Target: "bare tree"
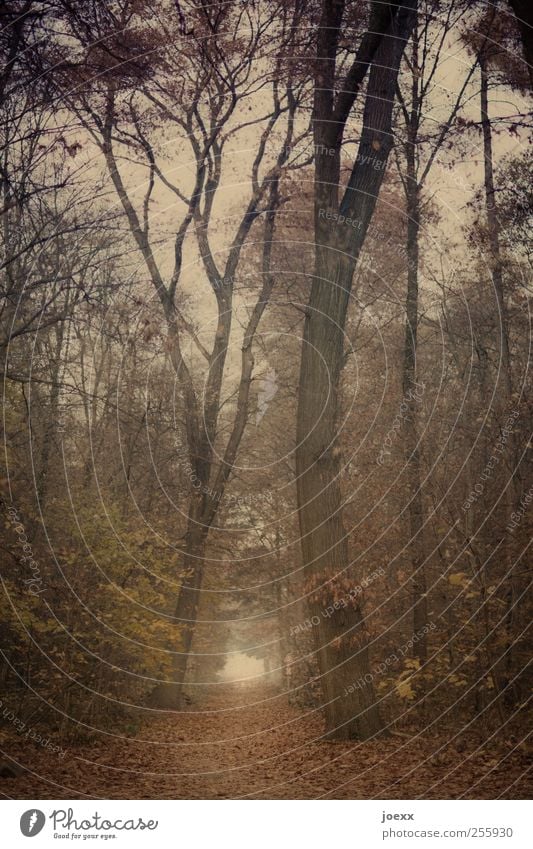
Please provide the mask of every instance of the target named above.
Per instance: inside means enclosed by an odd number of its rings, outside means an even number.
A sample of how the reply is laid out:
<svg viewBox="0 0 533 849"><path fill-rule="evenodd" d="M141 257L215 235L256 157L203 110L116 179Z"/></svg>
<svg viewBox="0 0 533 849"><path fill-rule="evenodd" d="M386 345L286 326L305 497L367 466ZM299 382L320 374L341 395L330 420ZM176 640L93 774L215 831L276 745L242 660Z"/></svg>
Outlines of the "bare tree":
<svg viewBox="0 0 533 849"><path fill-rule="evenodd" d="M188 465L193 486L189 501L181 570L182 582L174 615L181 641L175 654L174 685L161 690L162 701L169 706L179 705L197 614L203 576L207 537L232 470L248 417L254 361L254 339L275 282L270 270L276 212L281 202L280 181L293 144L298 140L294 116L306 86L283 75L284 51L295 37L300 11L298 3L293 10L277 5L267 10L237 3L190 4L167 24L164 6L151 7L161 29L156 42L165 53L161 72L147 73L138 96L124 83L121 65L113 59L112 38L116 31L121 40L135 12L126 9L107 34L106 70L98 93L89 75L82 93L68 99L103 154L112 181L161 306L167 329L166 347L176 374L184 408ZM244 328L234 417L227 442L215 452L224 378L232 328L234 286L244 246L256 218L263 226L262 286ZM215 199L221 183L224 155L236 134L252 125L263 125L250 171L251 192L223 261L215 254L210 227ZM211 348L207 348L179 306L179 284L182 273L184 242L193 225L203 266L216 301L217 321ZM142 112L148 102L154 113L190 145L195 176L189 192L174 183L166 173L161 154L153 148ZM173 269L167 281L157 260L149 206L156 179L172 193L186 210L175 232ZM120 166L121 148L142 155L148 176L144 198L136 205ZM271 91L271 105L262 116L249 120L239 117L239 107L253 94L269 86ZM184 335L190 339L206 364L205 388L201 397L183 347ZM73 17L73 31L89 45L98 31L98 22ZM270 149L279 127L282 134L273 157ZM174 45L183 35L183 26L189 35L178 50ZM133 131L121 125L126 113ZM182 79L181 89L176 88L176 80Z"/></svg>

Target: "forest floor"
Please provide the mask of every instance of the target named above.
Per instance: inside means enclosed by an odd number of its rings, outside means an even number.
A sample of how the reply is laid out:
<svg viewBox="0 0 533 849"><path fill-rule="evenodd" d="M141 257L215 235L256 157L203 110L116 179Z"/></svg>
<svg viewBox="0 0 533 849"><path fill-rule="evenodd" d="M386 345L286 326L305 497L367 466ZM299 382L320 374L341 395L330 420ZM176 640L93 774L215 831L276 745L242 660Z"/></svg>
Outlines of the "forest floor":
<svg viewBox="0 0 533 849"><path fill-rule="evenodd" d="M431 730L413 737L395 735L361 744L355 741L327 742L321 739L323 728L320 713L289 706L283 697L260 690L222 687L200 707L196 705L184 713L159 715L144 722L136 738L100 734L96 742L69 748L62 758L42 747L17 744L7 747L7 753L26 770L22 776L0 779L0 794L5 798L226 799L230 798L277 799L394 799L440 798L459 799L531 798L531 785L527 787L528 753L514 741L493 738L485 744L435 734Z"/></svg>

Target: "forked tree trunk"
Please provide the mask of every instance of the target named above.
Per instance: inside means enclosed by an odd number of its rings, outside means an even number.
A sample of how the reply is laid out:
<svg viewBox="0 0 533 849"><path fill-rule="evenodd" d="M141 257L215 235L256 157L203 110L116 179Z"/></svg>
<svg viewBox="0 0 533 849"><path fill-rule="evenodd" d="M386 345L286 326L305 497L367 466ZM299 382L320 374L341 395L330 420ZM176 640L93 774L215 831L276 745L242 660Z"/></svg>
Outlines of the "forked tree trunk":
<svg viewBox="0 0 533 849"><path fill-rule="evenodd" d="M297 492L304 571L312 593L311 612L318 622L314 630L323 692L327 737L368 739L383 730L373 688L366 630L357 597L350 606L336 610L329 616L323 614L333 597L336 576L344 575L350 564L346 533L343 526L338 441L338 395L344 356L344 330L354 271L373 213L392 143L392 108L400 61L414 21L408 3L390 22L372 58L359 153L342 200L338 205L340 150L344 125L332 123L337 157L320 153L331 144L332 100L320 93L320 88L334 89L335 35L331 31L334 26L340 29L341 19L327 3L323 6L324 43L319 45L319 54L325 61L319 64L315 102L315 266L304 327L297 420ZM383 167L374 167L377 156Z"/></svg>

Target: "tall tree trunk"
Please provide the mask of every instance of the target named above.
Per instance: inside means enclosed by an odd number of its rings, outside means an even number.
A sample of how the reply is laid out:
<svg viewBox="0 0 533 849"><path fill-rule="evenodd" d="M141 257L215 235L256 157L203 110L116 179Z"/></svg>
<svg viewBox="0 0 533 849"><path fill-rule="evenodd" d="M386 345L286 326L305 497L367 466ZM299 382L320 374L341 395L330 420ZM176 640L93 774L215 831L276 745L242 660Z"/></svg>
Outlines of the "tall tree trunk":
<svg viewBox="0 0 533 849"><path fill-rule="evenodd" d="M406 154L407 242L407 283L405 336L403 370L403 402L407 407L404 419L404 449L408 490L409 539L407 549L410 562L413 633L421 636L413 645L413 655L423 664L427 657L427 637L423 630L427 622L427 590L424 563L425 556L423 503L421 482L422 478L417 423L419 406L417 374L417 354L419 311L419 279L420 191L416 170L416 150L420 109L419 88L418 34L416 23L413 31L411 112L408 127Z"/></svg>
<svg viewBox="0 0 533 849"><path fill-rule="evenodd" d="M173 619L179 634L172 656L172 682L158 685L150 696L151 704L163 708L180 710L183 703L183 693L194 634L200 600L204 570L206 549L209 528L202 520L202 498L195 494L191 499L189 507L188 525L185 535L180 567L182 583L176 601Z"/></svg>
<svg viewBox="0 0 533 849"><path fill-rule="evenodd" d="M509 321L503 276L503 259L501 253L501 229L495 202L495 191L492 134L488 100L489 80L489 59L483 48L478 56L481 74L480 99L481 121L483 140L484 174L484 187L492 282L496 301L495 326L499 333L498 343L499 355L496 394L498 401L497 412L501 428L512 411L513 397L513 384L509 332ZM512 651L516 593L512 544L508 529L513 509L513 501L519 502L520 488L518 464L519 456L515 430L510 433L510 449L509 478L504 479L505 490L502 497L504 533L502 551L506 575L506 611L504 622L506 641L505 659L501 667L501 689L505 690L507 684L512 678Z"/></svg>
<svg viewBox="0 0 533 849"><path fill-rule="evenodd" d="M508 405L512 394L512 375L510 351L508 313L503 280L503 262L501 254L501 230L496 209L493 156L492 131L488 103L488 61L482 50L479 60L481 72L480 102L481 110L481 122L483 138L484 172L484 184L489 243L491 258L491 273L497 305L497 320L500 330L499 346L500 353L501 378L503 386L503 396L502 403Z"/></svg>
<svg viewBox="0 0 533 849"><path fill-rule="evenodd" d="M142 223L125 186L115 156L112 130L115 119L115 94L112 84L107 87L106 118L102 133L101 148L113 183L163 309L168 332L167 347L176 376L185 410L185 423L188 458L198 491L191 496L182 565L186 580L181 586L175 612L175 623L182 624L182 640L174 661L174 679L172 685L158 685L150 696L152 703L179 709L187 667L187 656L191 648L201 589L206 541L233 468L247 421L254 361L253 348L256 332L270 298L274 283L271 261L276 215L280 203L279 184L292 142L297 101L288 83L287 97L288 105L287 125L283 143L274 165L260 181L258 175L266 144L280 114L278 103L261 140L253 169L253 192L239 225L222 272L218 269L208 235L208 229L213 201L221 177L221 151L216 138L221 129L220 124L202 154L198 153L196 183L186 214L176 234L174 271L170 283L166 285L151 248L147 219ZM262 262L263 284L245 328L241 352L241 368L237 394L237 408L221 461L215 467L214 450L225 368L230 342L233 311L233 286L243 246L261 206L265 201ZM184 238L193 219L205 271L217 300L218 320L211 352L205 350L177 307L176 291L181 272ZM191 373L183 357L180 338L183 323L207 359L208 369L202 402L198 399ZM201 209L200 198L205 190L205 201ZM206 182L206 168L210 176Z"/></svg>
<svg viewBox="0 0 533 849"><path fill-rule="evenodd" d="M343 524L343 501L339 477L341 472L337 442L339 385L344 358L344 329L354 271L376 203L392 141L391 129L394 94L401 57L413 23L408 5L394 17L376 49L370 70L359 153L342 201L338 205L339 169L343 124L334 125L336 157L320 154L330 141L331 99L333 95L336 42L333 27L341 28L342 14L330 23L329 17L337 12L326 2L323 8L324 44L319 43L319 66L314 117L316 162L315 167L315 266L304 326L297 419L297 492L304 571L311 588L311 612L319 621L314 629L324 700L326 731L328 737L369 739L383 729L373 690L366 633L362 613L356 598L350 607L341 608L324 617L323 612L334 599L335 581L350 565L346 533ZM378 151L384 167L372 167ZM320 94L327 87L327 96Z"/></svg>
<svg viewBox="0 0 533 849"><path fill-rule="evenodd" d="M173 656L173 684L174 702L178 707L182 704L183 689L186 679L188 660L190 656L200 599L204 568L204 562L207 534L201 527L191 527L186 536L186 543L182 561L182 571L185 576L177 600L174 614L176 623L180 630L179 648Z"/></svg>
<svg viewBox="0 0 533 849"><path fill-rule="evenodd" d="M36 492L40 513L44 513L48 496L50 461L55 436L60 431L59 420L60 384L63 347L65 332L65 322L61 321L55 329L56 337L52 352L52 359L50 365L50 382L51 386L49 400L49 405L46 417L42 441L40 463L36 480Z"/></svg>
<svg viewBox="0 0 533 849"><path fill-rule="evenodd" d="M208 536L217 516L219 506L235 462L247 421L254 364L253 345L257 329L270 298L274 284L274 277L271 271L271 258L277 210L279 203L279 175L270 180L269 203L264 220L262 261L263 285L246 324L241 350L241 367L235 416L222 458L212 479L213 465L213 449L220 406L220 395L230 335L232 315L231 296L219 292L219 320L203 407L201 425L189 421L190 412L197 406L191 381L187 380L189 397L187 425L190 462L194 470L196 491L191 496L181 569L183 580L177 599L174 618L180 633L179 647L173 657L173 684L156 687L151 699L162 706L179 709L181 705L189 655L191 651L203 580L205 554ZM170 338L175 341L170 347L171 357L176 374L180 376L186 368L180 350L177 327L173 311L169 310L167 317Z"/></svg>
<svg viewBox="0 0 533 849"><path fill-rule="evenodd" d="M407 256L408 262L405 337L403 372L403 402L407 408L404 419L404 445L408 490L409 539L407 549L409 554L411 577L411 596L413 616L413 632L419 634L427 623L427 590L424 563L425 556L422 481L417 421L420 399L418 395L420 385L417 381L417 351L419 311L418 302L418 265L420 220L418 188L415 182L408 190ZM414 645L414 657L424 663L427 657L427 639L424 633Z"/></svg>

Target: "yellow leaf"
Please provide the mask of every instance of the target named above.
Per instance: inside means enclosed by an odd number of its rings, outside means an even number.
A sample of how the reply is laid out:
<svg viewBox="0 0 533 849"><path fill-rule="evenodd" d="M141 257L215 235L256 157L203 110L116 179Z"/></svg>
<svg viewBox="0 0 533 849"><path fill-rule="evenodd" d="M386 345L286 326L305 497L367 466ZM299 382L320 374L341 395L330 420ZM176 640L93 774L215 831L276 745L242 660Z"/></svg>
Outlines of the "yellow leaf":
<svg viewBox="0 0 533 849"><path fill-rule="evenodd" d="M453 573L448 576L448 581L451 585L456 586L463 586L467 577L466 573L462 572Z"/></svg>
<svg viewBox="0 0 533 849"><path fill-rule="evenodd" d="M401 698L408 700L415 699L416 695L411 686L411 682L407 680L408 681L401 681L396 684L396 688L398 693Z"/></svg>

